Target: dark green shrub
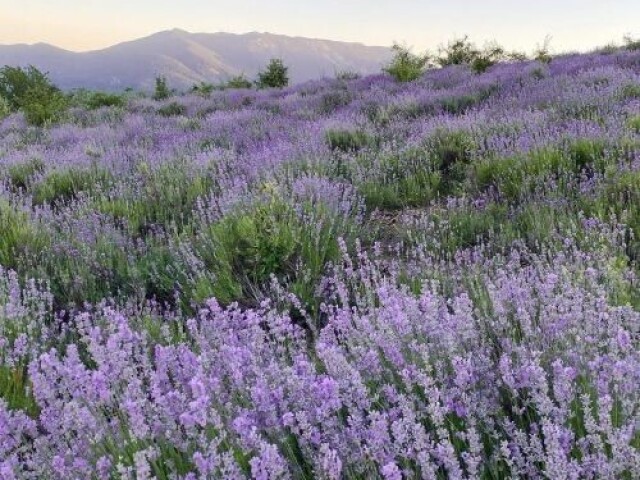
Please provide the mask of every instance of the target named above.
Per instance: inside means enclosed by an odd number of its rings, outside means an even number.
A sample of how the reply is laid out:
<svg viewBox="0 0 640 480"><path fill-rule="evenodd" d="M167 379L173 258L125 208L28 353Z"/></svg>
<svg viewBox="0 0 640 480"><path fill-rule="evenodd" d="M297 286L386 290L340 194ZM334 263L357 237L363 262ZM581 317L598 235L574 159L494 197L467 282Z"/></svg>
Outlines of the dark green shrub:
<svg viewBox="0 0 640 480"><path fill-rule="evenodd" d="M640 187L640 172L634 171L626 171L608 178L604 184L599 196L586 205L586 213L600 218L605 221L609 219L613 212L626 227L626 254L630 261L635 262L636 266L640 267Z"/></svg>
<svg viewBox="0 0 640 480"><path fill-rule="evenodd" d="M529 60L527 53L517 51L507 52L506 55L507 59L516 62L523 62Z"/></svg>
<svg viewBox="0 0 640 480"><path fill-rule="evenodd" d="M632 130L640 134L640 115L630 118L627 122L627 126Z"/></svg>
<svg viewBox="0 0 640 480"><path fill-rule="evenodd" d="M620 51L620 47L614 44L614 43L610 43L608 44L596 49L595 52L604 55L608 55L616 53Z"/></svg>
<svg viewBox="0 0 640 480"><path fill-rule="evenodd" d="M187 111L187 107L177 102L172 102L160 108L157 111L158 114L164 117L168 117L185 115Z"/></svg>
<svg viewBox="0 0 640 480"><path fill-rule="evenodd" d="M20 189L24 189L28 187L31 178L35 175L43 172L45 166L42 160L36 158L26 162L12 165L7 169L8 177L11 184L14 188Z"/></svg>
<svg viewBox="0 0 640 480"><path fill-rule="evenodd" d="M195 84L191 87L190 92L204 97L209 97L214 90L215 90L215 86L213 84L204 82L199 82L201 83Z"/></svg>
<svg viewBox="0 0 640 480"><path fill-rule="evenodd" d="M0 96L0 120L1 120L8 116L11 112L10 106L9 103L4 97Z"/></svg>
<svg viewBox="0 0 640 480"><path fill-rule="evenodd" d="M126 102L124 96L116 94L112 94L104 92L91 92L87 98L85 104L88 109L98 109L104 107L123 107Z"/></svg>
<svg viewBox="0 0 640 480"><path fill-rule="evenodd" d="M376 171L376 175L366 174L363 182L358 185L358 190L364 198L367 206L372 209L392 210L408 207L422 207L427 205L439 195L441 177L440 172L433 168L427 153L421 149L412 149L387 156L377 162L376 166L366 170Z"/></svg>
<svg viewBox="0 0 640 480"><path fill-rule="evenodd" d="M4 364L0 364L0 399L4 400L10 410L19 410L28 414L33 418L37 416L39 412L38 405L32 391L28 374L28 367L27 362L20 362L14 365Z"/></svg>
<svg viewBox="0 0 640 480"><path fill-rule="evenodd" d="M8 102L10 109L14 111L19 109L23 106L28 90L38 86L44 86L53 87L47 76L36 68L32 66L26 68L18 67L4 66L0 71L0 96Z"/></svg>
<svg viewBox="0 0 640 480"><path fill-rule="evenodd" d="M160 227L167 230L175 226L180 232L190 220L197 199L210 193L215 186L213 180L209 177L201 175L190 175L185 166L178 163L167 163L156 169L149 171L143 166L138 183L141 190L134 195L123 195L113 198L101 198L96 200L96 207L98 211L109 215L117 220L124 221L133 235L140 235L151 228Z"/></svg>
<svg viewBox="0 0 640 480"><path fill-rule="evenodd" d="M640 39L635 39L629 35L626 35L624 38L625 48L628 50L635 51L640 50Z"/></svg>
<svg viewBox="0 0 640 480"><path fill-rule="evenodd" d="M353 234L352 228L344 218L336 216L321 204L302 203L294 206L274 193L262 202L228 215L201 233L197 249L208 270L213 273L215 281L202 280L198 301L214 296L225 304L233 301L256 302L268 288L272 274L280 282L285 284L308 306L316 305L316 289L328 262L337 260L340 255L338 237L351 238Z"/></svg>
<svg viewBox="0 0 640 480"><path fill-rule="evenodd" d="M351 152L358 151L373 144L374 144L374 139L367 133L361 130L349 131L351 130L330 130L326 132L325 137L328 145L331 150L338 150L344 152Z"/></svg>
<svg viewBox="0 0 640 480"><path fill-rule="evenodd" d="M243 74L233 77L223 84L223 88L228 89L251 89L253 85L251 81L246 78ZM288 82L281 86L286 86Z"/></svg>
<svg viewBox="0 0 640 480"><path fill-rule="evenodd" d="M468 133L464 131L455 131L439 130L432 137L428 139L427 143L434 168L440 172L441 176L441 184L442 192L446 194L452 193L452 189L466 178L467 171L467 167L471 160L473 151L476 147L475 143Z"/></svg>
<svg viewBox="0 0 640 480"><path fill-rule="evenodd" d="M167 83L166 77L162 76L158 76L155 80L155 88L153 96L153 99L158 100L163 100L169 98L171 94L170 90Z"/></svg>
<svg viewBox="0 0 640 480"><path fill-rule="evenodd" d="M472 70L477 73L484 73L489 68L499 62L508 59L507 55L504 49L498 45L487 46L483 51L478 53L471 63Z"/></svg>
<svg viewBox="0 0 640 480"><path fill-rule="evenodd" d="M335 90L323 94L320 98L320 105L319 109L322 114L330 114L334 112L338 109L345 106L349 105L352 99L351 95L348 91L344 90Z"/></svg>
<svg viewBox="0 0 640 480"><path fill-rule="evenodd" d="M475 163L474 170L476 184L479 190L485 190L492 186L508 199L516 199L523 189L523 172L521 168L519 159L512 157L488 159Z"/></svg>
<svg viewBox="0 0 640 480"><path fill-rule="evenodd" d="M0 199L0 266L7 268L16 268L17 264L17 252L27 244L29 243L28 239L33 235L33 230L29 222L28 216L23 212L18 211L17 209L4 199Z"/></svg>
<svg viewBox="0 0 640 480"><path fill-rule="evenodd" d="M482 49L477 48L466 36L454 40L448 43L447 47L440 47L439 52L439 56L436 61L440 66L461 65L467 65L476 73L483 73L490 67L501 61L510 60L520 60L527 58L523 54L515 53L510 54L506 52L504 48L495 43L489 44Z"/></svg>
<svg viewBox="0 0 640 480"><path fill-rule="evenodd" d="M411 52L408 48L398 44L394 44L392 48L394 52L394 56L390 64L385 67L384 71L400 82L411 82L420 78L429 64L430 58L429 54L417 55Z"/></svg>
<svg viewBox="0 0 640 480"><path fill-rule="evenodd" d="M408 82L416 80L423 74L429 63L430 57L428 54L418 55L412 53L409 48L394 43L392 48L394 52L394 56L390 64L385 67L384 71L392 76L399 82Z"/></svg>
<svg viewBox="0 0 640 480"><path fill-rule="evenodd" d="M595 172L604 173L606 165L605 153L607 145L604 141L585 139L580 139L570 143L567 148L568 154L573 163L573 169L574 173L585 172L592 175Z"/></svg>
<svg viewBox="0 0 640 480"><path fill-rule="evenodd" d="M480 52L470 40L469 42L468 35L449 42L447 47L439 47L439 55L436 61L440 66L461 65L470 65L478 56Z"/></svg>
<svg viewBox="0 0 640 480"><path fill-rule="evenodd" d="M534 53L534 59L544 64L548 64L552 61L552 57L550 53L550 45L551 37L547 36L544 41L542 45L538 46L538 47Z"/></svg>
<svg viewBox="0 0 640 480"><path fill-rule="evenodd" d="M473 106L479 102L475 95L467 94L465 95L460 95L448 97L441 100L440 104L443 110L448 113L455 115L460 115Z"/></svg>
<svg viewBox="0 0 640 480"><path fill-rule="evenodd" d="M42 126L60 119L68 104L66 98L61 92L42 86L38 86L28 90L26 94L22 108L27 122L33 125Z"/></svg>
<svg viewBox="0 0 640 480"><path fill-rule="evenodd" d="M112 178L109 173L101 169L89 169L69 168L67 169L55 170L49 173L37 184L33 188L32 196L34 204L38 205L46 203L52 205L61 202L67 202L76 198L80 192L89 192L97 189L109 183Z"/></svg>
<svg viewBox="0 0 640 480"><path fill-rule="evenodd" d="M0 69L0 97L4 98L11 110L22 110L27 121L31 124L41 126L58 119L67 107L67 99L53 83L49 80L48 76L32 66L26 68L6 66Z"/></svg>
<svg viewBox="0 0 640 480"><path fill-rule="evenodd" d="M284 88L289 84L288 69L284 64L282 59L273 58L267 66L266 69L258 73L258 79L256 83L259 88Z"/></svg>
<svg viewBox="0 0 640 480"><path fill-rule="evenodd" d="M622 88L621 93L623 99L640 99L640 84L635 83L631 83L626 85Z"/></svg>
<svg viewBox="0 0 640 480"><path fill-rule="evenodd" d="M480 210L470 207L465 207L458 210L440 212L434 214L433 219L436 226L435 230L438 236L438 242L443 253L452 254L462 248L468 248L491 241L506 222L508 217L508 209L507 205L491 204Z"/></svg>

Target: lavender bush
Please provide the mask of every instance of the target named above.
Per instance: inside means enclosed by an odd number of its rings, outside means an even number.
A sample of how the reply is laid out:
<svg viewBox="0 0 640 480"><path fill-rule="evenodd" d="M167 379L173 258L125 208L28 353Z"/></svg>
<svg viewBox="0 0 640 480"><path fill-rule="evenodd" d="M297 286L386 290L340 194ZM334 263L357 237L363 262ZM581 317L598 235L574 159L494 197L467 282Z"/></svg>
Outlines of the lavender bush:
<svg viewBox="0 0 640 480"><path fill-rule="evenodd" d="M640 51L621 47L590 54L557 56L550 62L516 60L474 69L463 64L425 72L412 81L398 82L389 75L325 79L281 89L224 89L152 99L139 95L108 97L77 92L57 124L37 128L15 112L0 121L0 479L374 478L563 479L637 478L640 467L640 237Z"/></svg>

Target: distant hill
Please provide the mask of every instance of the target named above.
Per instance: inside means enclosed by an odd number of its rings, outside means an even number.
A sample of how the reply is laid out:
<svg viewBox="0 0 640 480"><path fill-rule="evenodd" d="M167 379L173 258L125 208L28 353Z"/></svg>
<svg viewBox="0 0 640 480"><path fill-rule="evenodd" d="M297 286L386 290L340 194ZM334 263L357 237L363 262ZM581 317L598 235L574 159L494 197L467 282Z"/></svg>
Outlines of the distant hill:
<svg viewBox="0 0 640 480"><path fill-rule="evenodd" d="M157 33L137 40L121 43L105 49L87 52L72 52L42 43L31 45L0 45L0 65L33 65L49 74L53 81L64 89L81 87L114 90L130 87L138 89L151 89L156 75L165 75L171 87L186 88L200 81L215 82L243 73L252 78L273 57L281 57L289 67L291 80L295 83L324 76L332 76L337 71L347 70L364 74L377 72L391 56L390 48L366 46L361 44L260 33L235 34L223 33L191 33L178 29Z"/></svg>

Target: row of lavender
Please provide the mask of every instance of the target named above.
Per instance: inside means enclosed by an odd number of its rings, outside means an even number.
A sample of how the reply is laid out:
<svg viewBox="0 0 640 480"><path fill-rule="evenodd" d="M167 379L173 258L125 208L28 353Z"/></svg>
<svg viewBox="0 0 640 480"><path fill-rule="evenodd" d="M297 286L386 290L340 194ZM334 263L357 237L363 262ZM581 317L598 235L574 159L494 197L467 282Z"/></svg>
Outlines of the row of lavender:
<svg viewBox="0 0 640 480"><path fill-rule="evenodd" d="M559 57L547 65L531 62L498 65L479 76L460 66L429 72L416 82L400 84L385 76L348 80L328 79L278 91L234 91L172 98L162 103L133 97L125 109L72 110L63 124L44 129L27 126L18 114L0 123L0 356L0 478L633 478L640 469L640 297L636 277L640 248L634 232L640 227L640 53L622 50L600 54Z"/></svg>

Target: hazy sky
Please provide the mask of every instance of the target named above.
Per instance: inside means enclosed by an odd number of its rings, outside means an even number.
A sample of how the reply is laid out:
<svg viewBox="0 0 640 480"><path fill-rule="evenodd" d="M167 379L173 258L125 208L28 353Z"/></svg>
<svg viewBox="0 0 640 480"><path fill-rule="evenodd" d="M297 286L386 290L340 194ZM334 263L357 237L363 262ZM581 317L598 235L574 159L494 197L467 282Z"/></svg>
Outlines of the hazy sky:
<svg viewBox="0 0 640 480"><path fill-rule="evenodd" d="M550 34L552 51L583 50L615 41L619 43L624 34L640 35L640 0L259 0L0 0L0 44L48 42L71 50L86 50L100 48L162 30L180 28L194 32L209 32L224 31L238 33L256 31L360 42L375 45L388 45L395 41L404 42L418 49L433 48L456 36L467 34L479 44L494 39L509 48L531 51Z"/></svg>

